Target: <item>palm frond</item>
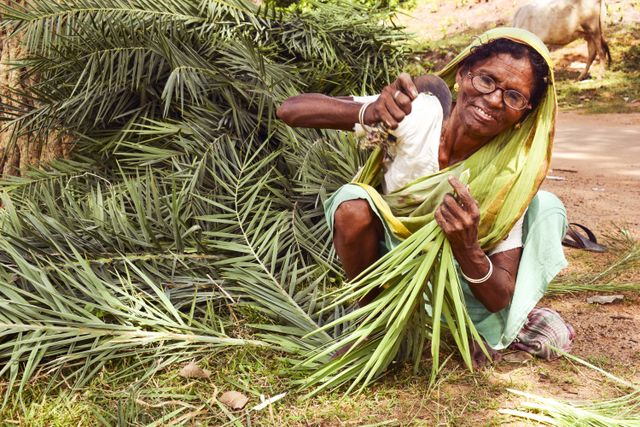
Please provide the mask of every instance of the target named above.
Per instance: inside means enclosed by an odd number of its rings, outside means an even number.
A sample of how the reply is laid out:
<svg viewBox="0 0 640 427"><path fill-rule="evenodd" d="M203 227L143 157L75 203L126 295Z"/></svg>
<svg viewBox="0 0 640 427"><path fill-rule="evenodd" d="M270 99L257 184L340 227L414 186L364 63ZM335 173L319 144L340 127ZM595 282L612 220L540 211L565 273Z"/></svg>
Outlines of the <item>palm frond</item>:
<svg viewBox="0 0 640 427"><path fill-rule="evenodd" d="M342 305L329 308L324 294L342 280L322 214L322 199L355 174L362 159L351 139L310 130L290 130L275 120L276 105L286 97L302 90L355 95L382 86L402 59L401 32L383 22L386 15L334 3L305 13L268 10L240 0L211 1L33 0L24 4L0 5L1 27L22 38L27 54L16 66L25 67L33 83L22 95L30 101L6 118L19 134L41 139L49 132L62 132L73 137L73 158L0 180L3 208L0 214L0 292L5 330L0 341L1 376L10 379L5 397L21 387L40 370L63 374L80 388L110 360L128 356L140 360L121 376L143 369L147 374L204 351L220 351L234 345L268 346L302 354L331 341L330 332L309 333L345 314ZM257 337L243 337L242 328L250 324Z"/></svg>
<svg viewBox="0 0 640 427"><path fill-rule="evenodd" d="M181 301L165 287L152 281L149 274L166 264L165 260L123 260L120 273L115 264L99 263L99 269L76 251L73 257L63 257L58 261L33 257L19 251L7 240L0 240L1 251L16 265L4 272L0 285L2 343L0 343L0 358L4 363L0 374L8 377L10 390L17 383L19 393L28 380L40 369L52 372L61 368L72 369L65 377L80 386L108 361L134 354L145 362L146 368L169 355L174 362L185 359L193 351L214 350L238 345L269 346L264 341L229 338L221 327L224 323L198 321L177 307L199 299L221 300L225 296L209 283L201 280L200 286L192 286L190 294L180 293ZM203 295L198 295L198 288L203 289Z"/></svg>
<svg viewBox="0 0 640 427"><path fill-rule="evenodd" d="M233 157L227 157L227 163L215 162L215 169L209 172L219 180L219 185L226 190L209 202L217 212L197 219L227 225L219 230L204 232L208 239L207 246L231 254L215 264L221 269L220 276L231 285L225 288L232 294L251 302L252 307L257 308L274 318L284 318L287 324L297 327L299 336L303 336L316 329L317 325L313 315L318 310L314 306L319 294L323 293L321 283L317 283L315 266L306 264L300 254L292 222L296 214L287 209L277 212L273 207L278 203L277 194L269 190L281 185L283 180L272 164L280 153L276 151L267 156L260 153L267 146L268 140L263 146L240 157L231 144L228 150ZM308 342L320 344L329 339L328 335L321 335ZM281 203L289 203L281 194Z"/></svg>
<svg viewBox="0 0 640 427"><path fill-rule="evenodd" d="M631 391L617 398L602 401L572 402L563 401L517 390L507 389L512 393L528 400L520 404L518 409L500 409L500 413L517 418L525 419L546 425L559 426L571 426L582 425L607 427L611 426L630 427L640 425L640 385L629 382L610 373L576 356L566 353L560 349L554 348L561 355L571 361L582 365L599 373L620 386Z"/></svg>
<svg viewBox="0 0 640 427"><path fill-rule="evenodd" d="M640 391L636 391L618 398L604 401L596 402L568 403L520 391L509 389L510 392L528 400L520 405L521 409L501 409L501 413L515 417L532 421L545 425L558 426L566 426L587 425L597 427L623 426L628 427L640 425Z"/></svg>

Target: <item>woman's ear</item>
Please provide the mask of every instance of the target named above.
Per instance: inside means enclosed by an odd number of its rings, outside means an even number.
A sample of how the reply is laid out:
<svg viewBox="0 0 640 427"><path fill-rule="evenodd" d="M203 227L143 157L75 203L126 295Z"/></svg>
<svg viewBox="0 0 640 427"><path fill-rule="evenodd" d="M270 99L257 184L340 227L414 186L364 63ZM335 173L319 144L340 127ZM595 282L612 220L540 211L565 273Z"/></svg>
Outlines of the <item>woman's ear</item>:
<svg viewBox="0 0 640 427"><path fill-rule="evenodd" d="M459 67L456 73L455 82L454 86L453 87L453 92L457 93L459 90L463 82L465 76L467 72L465 68L466 67Z"/></svg>
<svg viewBox="0 0 640 427"><path fill-rule="evenodd" d="M461 85L464 78L464 75L466 75L467 71L465 67L464 66L460 66L462 67L459 67L456 73L456 79L455 77L456 83L459 87Z"/></svg>
<svg viewBox="0 0 640 427"><path fill-rule="evenodd" d="M456 73L455 82L455 83L452 90L453 92L454 98L458 99L457 98L457 94L460 88L463 81L463 77L464 73L463 67L459 67Z"/></svg>
<svg viewBox="0 0 640 427"><path fill-rule="evenodd" d="M461 66L457 71L456 73L456 77L455 79L457 84L459 85L461 83L462 79L462 73L463 71Z"/></svg>

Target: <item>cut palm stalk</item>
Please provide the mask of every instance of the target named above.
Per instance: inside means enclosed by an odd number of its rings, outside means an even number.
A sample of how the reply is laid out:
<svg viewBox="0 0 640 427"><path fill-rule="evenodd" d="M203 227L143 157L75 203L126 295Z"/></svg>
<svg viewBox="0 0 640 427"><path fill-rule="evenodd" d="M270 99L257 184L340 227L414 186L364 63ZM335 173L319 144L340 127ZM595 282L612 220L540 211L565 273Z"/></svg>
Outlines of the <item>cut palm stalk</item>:
<svg viewBox="0 0 640 427"><path fill-rule="evenodd" d="M320 332L343 324L344 332L336 339L308 357L299 367L310 367L342 348L349 347L345 354L329 361L320 369L305 379L303 383L304 387L319 386L309 395L350 382L347 393L354 390L361 391L373 380L382 374L394 360L411 357L417 367L426 337L431 332L431 349L433 360L432 381L439 369L439 354L442 317L451 331L466 364L471 367L467 328L471 329L472 338L482 342L468 319L450 245L437 225L429 224L414 233L391 252L384 256L352 282L334 294L335 300L327 307L331 308L345 303L383 285L385 289L374 301L318 329ZM425 294L432 307L432 317L427 316ZM410 330L409 323L417 323L417 330ZM403 342L407 343L407 351L401 351ZM429 289L430 280L433 288Z"/></svg>

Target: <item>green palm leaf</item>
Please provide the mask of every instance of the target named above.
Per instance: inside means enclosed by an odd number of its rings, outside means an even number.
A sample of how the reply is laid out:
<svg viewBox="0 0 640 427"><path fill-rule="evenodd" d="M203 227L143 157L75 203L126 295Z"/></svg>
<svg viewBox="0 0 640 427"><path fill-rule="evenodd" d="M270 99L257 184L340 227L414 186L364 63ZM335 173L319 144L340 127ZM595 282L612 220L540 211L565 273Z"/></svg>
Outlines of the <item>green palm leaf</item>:
<svg viewBox="0 0 640 427"><path fill-rule="evenodd" d="M5 311L0 341L1 376L10 379L6 399L42 369L52 373L65 372L79 388L111 360L135 357L138 361L122 377L143 369L145 377L179 360L237 345L266 346L303 354L327 343L342 327L311 335L312 330L345 314L342 306L327 308L326 291L342 280L320 205L324 197L353 176L363 161L352 140L338 135L286 128L273 117L280 100L301 90L356 94L383 84L402 57L401 34L364 10L329 4L306 13L259 10L248 1L146 1L92 0L66 1L34 0L22 5L0 6L3 29L21 34L28 54L18 65L35 79L25 96L32 102L2 118L35 140L59 131L73 139L73 158L0 180L3 208L0 212L0 297ZM251 322L258 339L236 335L237 322Z"/></svg>

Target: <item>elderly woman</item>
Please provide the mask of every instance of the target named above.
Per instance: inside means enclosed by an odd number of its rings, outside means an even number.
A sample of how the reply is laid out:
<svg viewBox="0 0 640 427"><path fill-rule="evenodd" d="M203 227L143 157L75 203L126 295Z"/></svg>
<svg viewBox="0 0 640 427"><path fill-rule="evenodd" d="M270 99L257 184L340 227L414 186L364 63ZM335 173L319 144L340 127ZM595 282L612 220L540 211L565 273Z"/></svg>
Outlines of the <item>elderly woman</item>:
<svg viewBox="0 0 640 427"><path fill-rule="evenodd" d="M536 37L522 30L503 28L489 31L477 39L439 74L453 87L455 101L448 119L437 97L427 92L420 93L409 75L402 74L376 96L334 98L317 94L304 94L287 99L278 110L278 116L291 126L338 129L366 133L369 126L382 123L397 142L386 152L375 153L353 183L343 186L325 204L327 219L333 230L334 245L348 278L353 279L420 227L435 219L448 240L457 264L468 313L479 333L492 349L503 349L515 341L525 349L544 357L550 355L549 350L539 348L539 333L532 338L530 332L542 324L554 336L550 342L566 349L574 332L553 312L535 312L534 308L551 280L566 263L560 243L566 229L566 213L560 201L553 194L537 191L549 166L556 111L555 94L547 50ZM360 300L361 305L368 303L380 293L376 288ZM374 188L376 172L382 168L381 193ZM468 185L463 184L458 178L465 170L472 174ZM448 184L454 195L441 190Z"/></svg>

